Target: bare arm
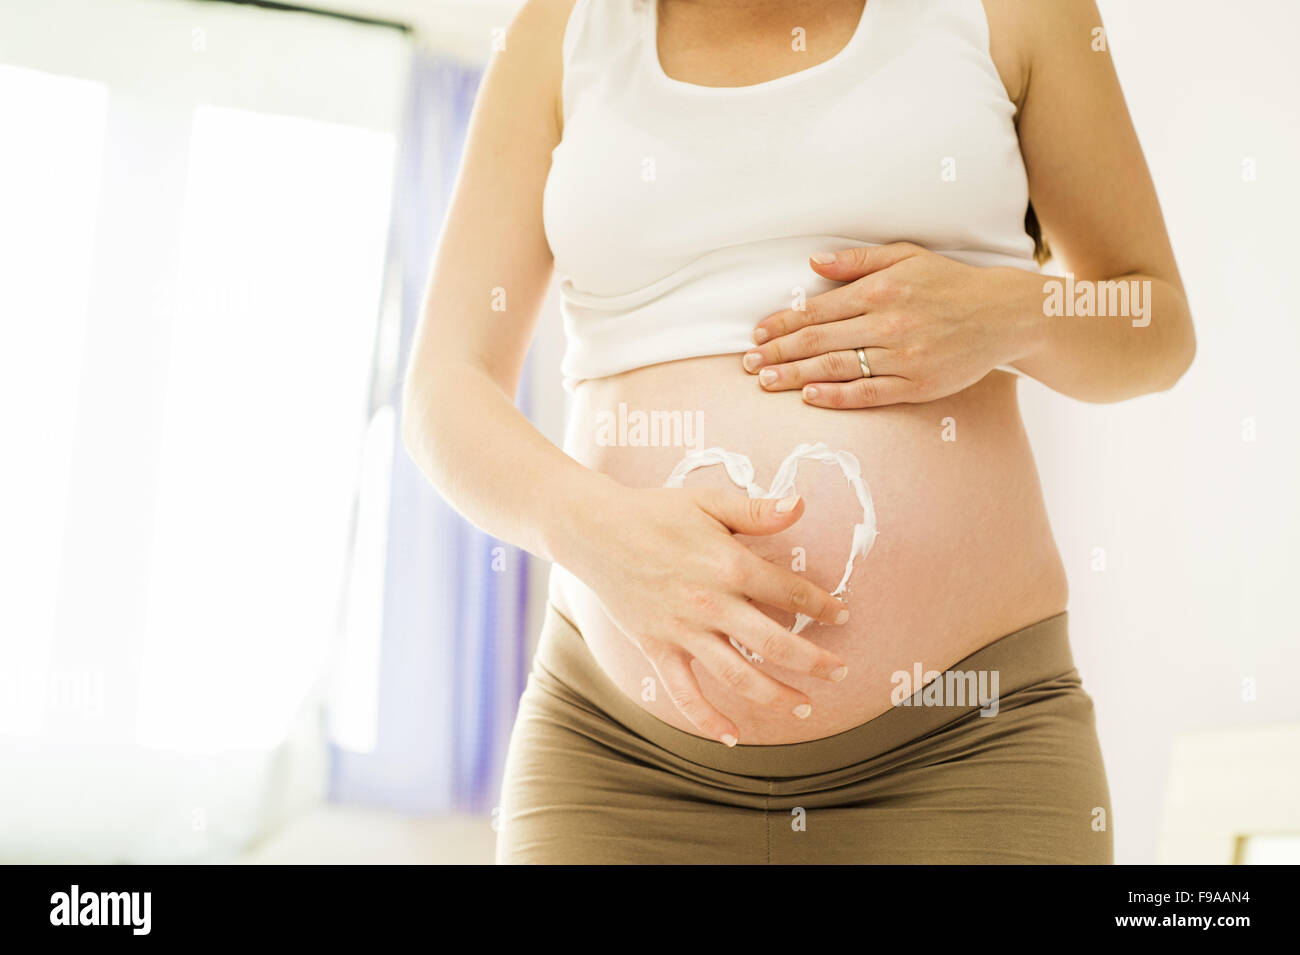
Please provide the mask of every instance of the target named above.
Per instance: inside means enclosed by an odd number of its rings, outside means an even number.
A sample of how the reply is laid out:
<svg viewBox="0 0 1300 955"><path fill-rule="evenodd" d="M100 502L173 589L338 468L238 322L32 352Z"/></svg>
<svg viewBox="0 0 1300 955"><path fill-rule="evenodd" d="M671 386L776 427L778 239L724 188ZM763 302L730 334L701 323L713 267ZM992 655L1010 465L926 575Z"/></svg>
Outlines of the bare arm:
<svg viewBox="0 0 1300 955"><path fill-rule="evenodd" d="M1172 387L1189 366L1196 350L1192 321L1151 179L1107 49L1093 49L1101 24L1093 0L984 0L990 23L991 51L1009 95L1018 105L1018 133L1033 205L1048 241L1076 285L1124 308L1124 314L1084 317L1066 308L1054 312L1048 277L1017 268L974 268L908 243L837 250L829 261L809 261L815 272L845 284L809 300L802 310L788 309L763 318L756 326L756 347L742 363L770 391L801 389L806 403L828 408L853 409L936 400L967 388L999 366L1012 365L1056 391L1087 402L1112 402ZM863 378L855 349L862 346L873 375Z"/></svg>
<svg viewBox="0 0 1300 955"><path fill-rule="evenodd" d="M552 150L561 138L560 86L562 38L572 0L528 0L508 29L505 45L488 68L471 119L463 163L436 255L404 383L402 439L418 466L457 510L487 532L565 566L594 591L611 618L647 657L680 712L708 736L735 745L739 730L704 698L690 664L696 661L741 695L799 717L807 715L808 696L758 670L729 645L727 637L790 669L827 679L843 679L841 659L783 628L753 606L752 601L840 624L848 617L841 602L796 574L762 560L731 534L769 534L787 528L803 514L801 501L780 511L776 501L752 501L742 492L631 489L580 465L545 439L517 409L512 400L554 265L542 222L542 197Z"/></svg>
<svg viewBox="0 0 1300 955"><path fill-rule="evenodd" d="M486 71L469 125L465 155L435 257L405 379L403 440L419 467L464 516L487 532L552 561L564 557L564 533L574 527L583 501L608 491L608 479L579 465L543 437L515 407L514 396L554 265L542 225L541 198L552 150L561 137L558 98L561 70L560 53L567 3L526 3L506 33L506 44Z"/></svg>
<svg viewBox="0 0 1300 955"><path fill-rule="evenodd" d="M1136 325L1121 318L1044 317L1042 283L1037 277L1024 307L1033 318L1026 337L1027 353L1013 364L1054 389L1087 401L1112 401L1171 387L1190 365L1196 348L1190 312L1153 184L1123 96L1093 0L1063 0L1047 3L1014 2L1015 32L1027 63L1027 77L1019 113L1018 129L1034 207L1056 257L1077 280L1150 282L1149 323Z"/></svg>

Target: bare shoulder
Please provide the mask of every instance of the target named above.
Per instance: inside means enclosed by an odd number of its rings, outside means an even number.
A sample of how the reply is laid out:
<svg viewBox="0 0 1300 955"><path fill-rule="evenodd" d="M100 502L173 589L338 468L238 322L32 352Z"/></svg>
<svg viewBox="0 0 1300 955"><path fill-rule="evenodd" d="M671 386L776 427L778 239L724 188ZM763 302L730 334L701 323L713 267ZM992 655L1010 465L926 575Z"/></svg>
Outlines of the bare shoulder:
<svg viewBox="0 0 1300 955"><path fill-rule="evenodd" d="M1093 0L981 0L988 20L990 39L990 53L1010 98L1019 107L1023 106L1031 84L1035 66L1048 57L1059 55L1075 55L1100 42L1104 46L1100 16Z"/></svg>
<svg viewBox="0 0 1300 955"><path fill-rule="evenodd" d="M493 56L489 69L506 72L546 96L553 104L557 130L562 126L561 86L563 75L563 42L570 16L578 0L526 0L518 8L506 29L503 41L494 41Z"/></svg>
<svg viewBox="0 0 1300 955"><path fill-rule="evenodd" d="M578 0L524 0L517 9L507 30L507 37L516 40L535 54L559 60L564 33L572 12Z"/></svg>

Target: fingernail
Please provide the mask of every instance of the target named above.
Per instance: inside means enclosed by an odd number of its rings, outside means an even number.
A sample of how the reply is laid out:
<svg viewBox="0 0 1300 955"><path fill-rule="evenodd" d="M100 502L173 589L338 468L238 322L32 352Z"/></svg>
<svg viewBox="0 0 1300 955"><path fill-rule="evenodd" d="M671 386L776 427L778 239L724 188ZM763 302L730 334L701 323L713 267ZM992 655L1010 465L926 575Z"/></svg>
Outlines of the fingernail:
<svg viewBox="0 0 1300 955"><path fill-rule="evenodd" d="M841 625L847 622L849 618L849 612L846 610L842 610L836 615L835 622L837 625Z"/></svg>
<svg viewBox="0 0 1300 955"><path fill-rule="evenodd" d="M816 252L810 256L811 260L819 264L830 264L836 261L837 257L836 253L830 252Z"/></svg>
<svg viewBox="0 0 1300 955"><path fill-rule="evenodd" d="M848 671L846 666L840 666L831 672L829 676L832 681L839 682L845 679Z"/></svg>
<svg viewBox="0 0 1300 955"><path fill-rule="evenodd" d="M738 741L736 737L730 734L723 734L721 740L727 747L734 747Z"/></svg>
<svg viewBox="0 0 1300 955"><path fill-rule="evenodd" d="M805 386L803 390L803 397L810 400L815 399L818 394L818 389L814 386Z"/></svg>
<svg viewBox="0 0 1300 955"><path fill-rule="evenodd" d="M761 327L757 327L753 333L752 338L755 344L761 345L768 340L769 336L767 331Z"/></svg>
<svg viewBox="0 0 1300 955"><path fill-rule="evenodd" d="M812 710L811 705L806 703L798 705L794 708L793 712L796 717L800 719L805 719L810 715Z"/></svg>
<svg viewBox="0 0 1300 955"><path fill-rule="evenodd" d="M777 513L787 513L793 510L799 501L799 495L793 495L780 500L777 504L775 509Z"/></svg>
<svg viewBox="0 0 1300 955"><path fill-rule="evenodd" d="M776 383L778 376L777 372L771 368L764 368L759 374L759 379L762 384L767 385L771 385Z"/></svg>
<svg viewBox="0 0 1300 955"><path fill-rule="evenodd" d="M758 352L749 352L744 355L742 363L745 370L752 372L760 366L762 359L762 355Z"/></svg>

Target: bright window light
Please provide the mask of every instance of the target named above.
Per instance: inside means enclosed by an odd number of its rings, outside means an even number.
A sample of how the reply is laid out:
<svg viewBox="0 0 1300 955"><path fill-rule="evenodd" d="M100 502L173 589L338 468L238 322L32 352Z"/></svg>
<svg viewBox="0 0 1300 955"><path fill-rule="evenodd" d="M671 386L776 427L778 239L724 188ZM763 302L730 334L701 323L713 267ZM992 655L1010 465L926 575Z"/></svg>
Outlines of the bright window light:
<svg viewBox="0 0 1300 955"><path fill-rule="evenodd" d="M77 673L52 671L50 665L85 334L108 96L105 84L0 65L0 123L4 144L0 149L0 432L4 437L0 496L0 735L29 736L39 733L46 706L81 705L64 691L77 685Z"/></svg>
<svg viewBox="0 0 1300 955"><path fill-rule="evenodd" d="M392 467L397 431L397 415L392 405L382 407L371 419L365 439L352 568L349 578L342 643L333 667L329 712L331 740L344 748L359 753L372 752L377 744L384 591Z"/></svg>
<svg viewBox="0 0 1300 955"><path fill-rule="evenodd" d="M143 746L191 751L275 745L284 736L322 677L340 617L348 539L366 422L366 402L386 243L395 142L390 134L304 119L205 106L194 111L168 366L136 736Z"/></svg>

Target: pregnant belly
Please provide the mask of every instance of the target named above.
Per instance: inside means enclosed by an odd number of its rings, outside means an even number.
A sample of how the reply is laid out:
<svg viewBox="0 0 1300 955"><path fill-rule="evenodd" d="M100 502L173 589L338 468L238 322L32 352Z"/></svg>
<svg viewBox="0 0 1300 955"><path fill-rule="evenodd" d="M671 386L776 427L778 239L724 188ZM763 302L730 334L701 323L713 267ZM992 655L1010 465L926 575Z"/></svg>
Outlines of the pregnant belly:
<svg viewBox="0 0 1300 955"><path fill-rule="evenodd" d="M740 369L737 356L716 356L661 364L580 385L570 409L565 450L578 461L633 487L661 487L687 454L716 446L749 460L756 484L769 489L781 465L797 446L818 443L856 458L873 505L877 535L869 551L854 562L845 597L852 619L842 627L809 624L802 635L838 653L848 666L848 678L837 684L803 676L766 661L758 666L809 695L814 712L805 721L742 698L695 665L705 695L739 726L741 744L780 744L826 737L860 724L889 709L904 674L944 669L998 637L1065 610L1067 593L1064 571L1052 537L1031 452L1020 419L1013 376L997 371L956 396L926 404L851 411L829 411L805 406L797 392L768 394ZM842 581L853 546L854 525L864 521L861 501L839 465L804 458L793 471L796 492L806 498L805 516L780 535L737 538L765 559L794 570L830 592ZM654 674L644 656L608 618L594 592L558 566L551 576L551 601L580 628L596 661L628 697L663 721L695 734L663 692L644 693L645 678ZM738 488L722 464L693 469L684 479L685 487ZM759 608L786 626L794 617L769 607Z"/></svg>

